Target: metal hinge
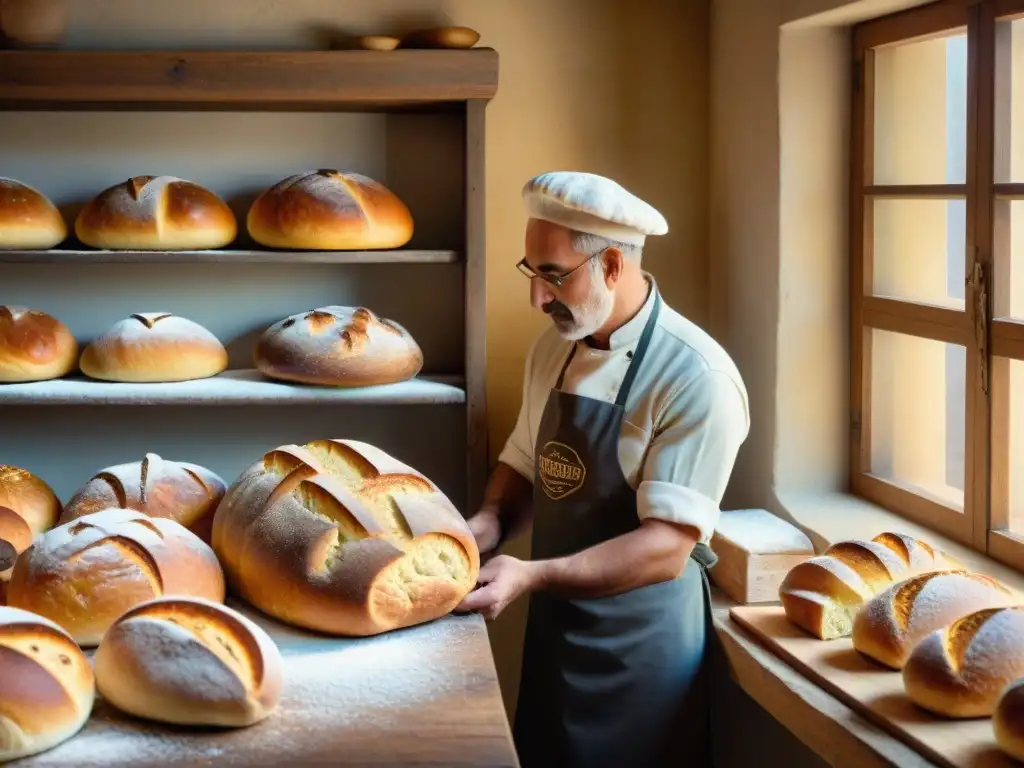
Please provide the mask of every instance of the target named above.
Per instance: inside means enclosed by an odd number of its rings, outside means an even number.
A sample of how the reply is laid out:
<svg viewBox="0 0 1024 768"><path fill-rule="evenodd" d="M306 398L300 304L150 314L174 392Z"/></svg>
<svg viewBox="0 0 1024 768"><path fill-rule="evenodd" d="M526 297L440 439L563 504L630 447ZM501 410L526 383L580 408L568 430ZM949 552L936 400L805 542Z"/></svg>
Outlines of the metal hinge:
<svg viewBox="0 0 1024 768"><path fill-rule="evenodd" d="M980 358L983 392L987 395L989 391L988 327L988 307L987 266L979 261L976 252L972 275L967 278L966 283L971 289L974 302L974 332Z"/></svg>

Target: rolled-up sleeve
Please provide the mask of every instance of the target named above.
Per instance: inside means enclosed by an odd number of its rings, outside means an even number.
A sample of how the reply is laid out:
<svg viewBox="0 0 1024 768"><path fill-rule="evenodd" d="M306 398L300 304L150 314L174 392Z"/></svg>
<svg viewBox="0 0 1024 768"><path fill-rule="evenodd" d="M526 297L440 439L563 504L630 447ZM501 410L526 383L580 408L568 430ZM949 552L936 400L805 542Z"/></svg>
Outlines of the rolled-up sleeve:
<svg viewBox="0 0 1024 768"><path fill-rule="evenodd" d="M697 379L669 397L660 417L643 468L637 491L638 514L640 518L655 518L698 528L702 542L710 539L720 515L720 503L732 471L738 451L748 433L749 419L745 394L733 379L723 371L707 370Z"/></svg>
<svg viewBox="0 0 1024 768"><path fill-rule="evenodd" d="M532 483L534 479L534 464L533 445L530 432L530 394L533 371L533 360L537 346L535 341L528 351L525 363L522 390L521 405L515 426L498 457L498 461L508 465Z"/></svg>

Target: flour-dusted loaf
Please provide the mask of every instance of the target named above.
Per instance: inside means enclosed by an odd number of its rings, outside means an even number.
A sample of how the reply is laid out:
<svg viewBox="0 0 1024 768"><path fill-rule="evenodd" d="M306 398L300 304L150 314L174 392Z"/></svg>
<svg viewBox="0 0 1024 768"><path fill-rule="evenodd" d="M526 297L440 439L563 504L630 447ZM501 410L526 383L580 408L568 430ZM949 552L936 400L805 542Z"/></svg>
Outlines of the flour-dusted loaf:
<svg viewBox="0 0 1024 768"><path fill-rule="evenodd" d="M44 752L71 738L83 727L92 712L96 692L93 670L80 648L64 629L46 618L16 608L0 606L0 763Z"/></svg>
<svg viewBox="0 0 1024 768"><path fill-rule="evenodd" d="M10 465L0 465L0 505L12 510L25 520L31 530L33 538L54 526L58 521L62 512L62 504L48 484L28 470Z"/></svg>
<svg viewBox="0 0 1024 768"><path fill-rule="evenodd" d="M989 608L971 613L928 635L915 646L902 670L903 683L908 697L919 706L936 714L957 718L992 716L1001 692L1010 683L1024 676L1024 605L1006 607Z"/></svg>
<svg viewBox="0 0 1024 768"><path fill-rule="evenodd" d="M213 544L233 589L260 610L295 625L336 635L369 635L428 621L449 613L475 585L479 568L479 552L467 523L445 495L422 474L375 447L359 441L323 439L301 445L286 445L271 451L245 470L229 489L214 518Z"/></svg>
<svg viewBox="0 0 1024 768"><path fill-rule="evenodd" d="M946 571L920 574L891 585L867 601L853 621L852 640L855 650L893 669L901 669L913 648L925 636L968 614L984 609L1013 605L1018 601L1017 596L1005 585L986 575L961 571Z"/></svg>
<svg viewBox="0 0 1024 768"><path fill-rule="evenodd" d="M272 248L318 250L360 250L397 248L406 244L412 237L414 229L413 218L406 204L394 193L378 181L358 173L334 169L301 172L280 181L261 193L251 206L247 216L247 230L256 243Z"/></svg>
<svg viewBox="0 0 1024 768"><path fill-rule="evenodd" d="M1019 761L1024 763L1024 675L1005 687L998 700L992 718L994 736L999 747L1003 752Z"/></svg>
<svg viewBox="0 0 1024 768"><path fill-rule="evenodd" d="M924 572L960 569L960 564L922 541L897 533L885 532L868 541L851 540L834 543L821 555L810 559L794 567L786 576L779 589L779 596L787 616L791 622L823 640L850 635L855 614L866 601L894 582Z"/></svg>
<svg viewBox="0 0 1024 768"><path fill-rule="evenodd" d="M44 250L53 248L66 239L68 232L66 223L56 206L40 191L20 181L0 176L0 250Z"/></svg>
<svg viewBox="0 0 1024 768"><path fill-rule="evenodd" d="M48 380L61 377L74 370L77 364L79 348L74 336L65 324L46 312L25 307L0 305L0 383L18 383Z"/></svg>
<svg viewBox="0 0 1024 768"><path fill-rule="evenodd" d="M46 616L63 627L82 646L95 646L112 623L127 610L143 602L165 596L195 596L223 602L225 594L224 574L213 550L198 537L173 520L149 517L143 513L124 509L108 509L70 521L48 531L40 537L17 559L9 586L8 604Z"/></svg>
<svg viewBox="0 0 1024 768"><path fill-rule="evenodd" d="M81 355L80 368L85 375L95 379L120 382L172 382L208 378L223 372L228 364L227 352L221 341L207 329L194 321L166 312L135 313L117 322L89 343Z"/></svg>
<svg viewBox="0 0 1024 768"><path fill-rule="evenodd" d="M61 518L61 523L109 508L124 508L142 512L150 516L173 519L209 543L211 534L213 515L228 486L221 477L207 468L194 464L166 459L154 453L146 453L142 460L108 467L101 470L95 475L68 500Z"/></svg>
<svg viewBox="0 0 1024 768"><path fill-rule="evenodd" d="M422 351L410 333L396 322L376 315L368 309L361 307L327 306L290 316L272 325L260 336L254 351L254 364L265 376L286 381L329 386L356 387L394 383L410 379L421 371L423 364Z"/></svg>
<svg viewBox="0 0 1024 768"><path fill-rule="evenodd" d="M104 636L95 653L95 671L98 690L112 705L134 716L180 725L236 727L248 726L267 718L277 706L283 685L282 658L277 646L263 628L229 607L203 599L178 597L154 599L131 609L117 619Z"/></svg>
<svg viewBox="0 0 1024 768"><path fill-rule="evenodd" d="M140 175L105 189L88 202L76 218L75 231L78 239L88 246L108 250L196 250L221 248L231 243L237 235L237 220L228 205L213 192L195 183L172 176Z"/></svg>

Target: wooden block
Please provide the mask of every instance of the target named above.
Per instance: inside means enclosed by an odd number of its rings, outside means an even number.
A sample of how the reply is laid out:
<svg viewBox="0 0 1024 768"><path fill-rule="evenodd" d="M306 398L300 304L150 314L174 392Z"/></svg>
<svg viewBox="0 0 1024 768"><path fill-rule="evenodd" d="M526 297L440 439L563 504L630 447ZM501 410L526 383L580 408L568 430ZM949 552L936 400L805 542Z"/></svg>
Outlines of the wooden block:
<svg viewBox="0 0 1024 768"><path fill-rule="evenodd" d="M734 600L742 604L777 602L779 586L790 569L815 555L813 545L807 536L796 527L763 509L748 509L724 511L711 541L711 547L720 560L709 572L709 578Z"/></svg>

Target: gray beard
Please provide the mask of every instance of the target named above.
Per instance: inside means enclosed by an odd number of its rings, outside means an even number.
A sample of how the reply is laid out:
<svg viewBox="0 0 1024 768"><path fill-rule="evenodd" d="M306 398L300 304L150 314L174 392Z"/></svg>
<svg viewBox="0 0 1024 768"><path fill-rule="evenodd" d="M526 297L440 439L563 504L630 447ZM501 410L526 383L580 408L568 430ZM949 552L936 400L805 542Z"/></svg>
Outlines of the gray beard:
<svg viewBox="0 0 1024 768"><path fill-rule="evenodd" d="M593 334L606 323L614 308L614 294L610 291L599 281L592 277L591 289L586 300L576 307L570 307L571 318L558 317L552 316L552 320L559 335L567 340L576 341L583 339Z"/></svg>

